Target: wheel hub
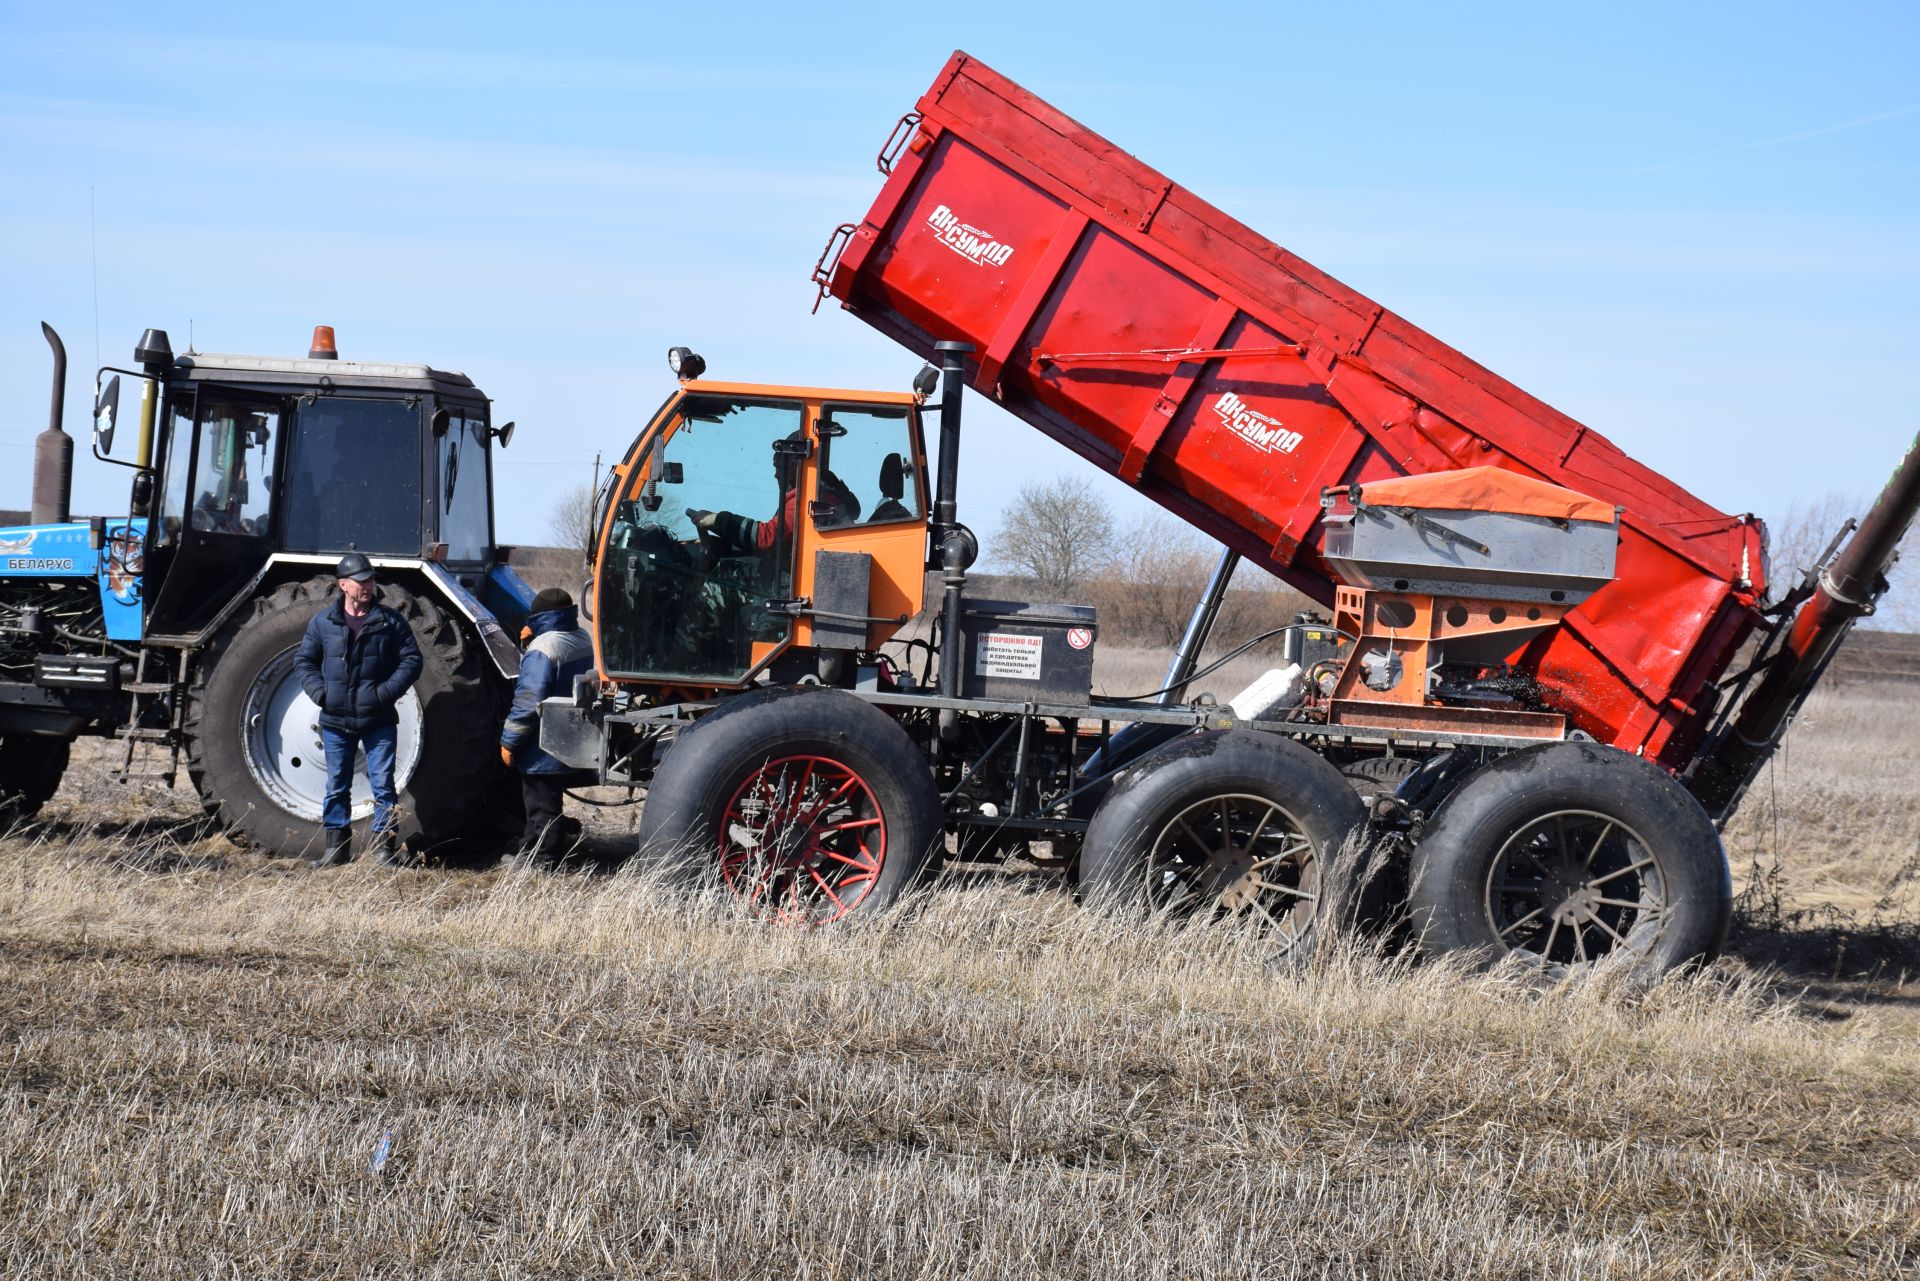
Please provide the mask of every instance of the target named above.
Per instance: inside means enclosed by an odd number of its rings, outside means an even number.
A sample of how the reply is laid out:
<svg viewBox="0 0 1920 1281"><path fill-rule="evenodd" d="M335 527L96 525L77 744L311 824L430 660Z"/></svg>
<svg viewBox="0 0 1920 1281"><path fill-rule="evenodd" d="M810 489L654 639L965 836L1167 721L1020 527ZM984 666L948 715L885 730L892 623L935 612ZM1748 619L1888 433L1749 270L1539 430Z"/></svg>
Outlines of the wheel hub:
<svg viewBox="0 0 1920 1281"><path fill-rule="evenodd" d="M1206 877L1221 908L1236 914L1246 909L1258 894L1261 887L1252 856L1245 849L1217 850L1208 859Z"/></svg>
<svg viewBox="0 0 1920 1281"><path fill-rule="evenodd" d="M268 797L285 812L313 824L322 821L326 783L324 743L318 721L319 711L301 686L294 671L295 650L289 649L263 666L249 688L243 708L241 732L242 754L250 775ZM416 691L409 689L395 706L398 720L395 760L395 791L405 790L418 763L423 739L423 708ZM371 816L373 804L363 749L357 753L350 803L350 819L357 821Z"/></svg>
<svg viewBox="0 0 1920 1281"><path fill-rule="evenodd" d="M720 868L725 884L758 912L780 923L821 924L842 918L868 896L877 880L885 858L885 833L876 798L863 779L840 763L819 757L793 757L769 762L756 770L739 786L720 821Z"/></svg>
<svg viewBox="0 0 1920 1281"><path fill-rule="evenodd" d="M1599 905L1600 891L1590 884L1582 884L1563 895L1552 913L1554 919L1565 925L1590 920L1596 915Z"/></svg>
<svg viewBox="0 0 1920 1281"><path fill-rule="evenodd" d="M1489 923L1503 945L1553 964L1586 964L1620 948L1641 953L1658 929L1664 906L1664 882L1644 840L1626 824L1608 814L1571 809L1539 815L1509 837L1489 866L1486 903Z"/></svg>
<svg viewBox="0 0 1920 1281"><path fill-rule="evenodd" d="M1289 947L1303 937L1317 909L1317 875L1313 848L1296 822L1274 801L1258 795L1238 793L1204 797L1169 817L1149 855L1149 878L1156 907L1171 911L1200 910L1261 921Z"/></svg>

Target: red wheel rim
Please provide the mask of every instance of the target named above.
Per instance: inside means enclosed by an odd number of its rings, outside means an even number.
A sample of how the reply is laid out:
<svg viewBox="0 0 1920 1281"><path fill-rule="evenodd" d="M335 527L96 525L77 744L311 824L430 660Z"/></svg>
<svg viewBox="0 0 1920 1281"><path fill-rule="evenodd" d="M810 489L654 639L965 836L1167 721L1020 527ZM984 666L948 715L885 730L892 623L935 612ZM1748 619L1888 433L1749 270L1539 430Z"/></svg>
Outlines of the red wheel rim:
<svg viewBox="0 0 1920 1281"><path fill-rule="evenodd" d="M724 883L753 910L779 924L817 925L839 920L852 911L872 892L885 861L885 831L880 809L870 785L855 771L838 761L821 756L797 755L767 761L747 776L726 804L719 827L719 866Z"/></svg>

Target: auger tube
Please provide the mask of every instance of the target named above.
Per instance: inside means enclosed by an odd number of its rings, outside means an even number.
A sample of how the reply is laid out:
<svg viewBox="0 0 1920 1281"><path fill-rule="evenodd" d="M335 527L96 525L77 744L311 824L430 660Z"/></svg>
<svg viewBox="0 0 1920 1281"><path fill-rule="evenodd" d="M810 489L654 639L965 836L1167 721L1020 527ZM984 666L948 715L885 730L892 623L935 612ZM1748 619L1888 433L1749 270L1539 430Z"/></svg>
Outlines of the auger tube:
<svg viewBox="0 0 1920 1281"><path fill-rule="evenodd" d="M1722 819L1729 814L1752 778L1771 755L1793 717L1856 620L1870 613L1886 585L1884 575L1898 556L1898 547L1920 506L1920 441L1918 437L1873 505L1839 553L1818 573L1811 596L1798 610L1779 649L1740 708L1719 749L1698 768L1688 785L1709 812Z"/></svg>

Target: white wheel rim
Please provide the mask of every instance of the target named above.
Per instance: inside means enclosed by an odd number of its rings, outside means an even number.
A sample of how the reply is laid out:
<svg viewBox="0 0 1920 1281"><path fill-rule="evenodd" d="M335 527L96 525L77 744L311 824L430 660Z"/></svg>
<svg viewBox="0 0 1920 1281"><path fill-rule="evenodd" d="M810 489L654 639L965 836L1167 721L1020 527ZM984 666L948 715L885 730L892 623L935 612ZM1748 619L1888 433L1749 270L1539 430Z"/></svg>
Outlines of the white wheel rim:
<svg viewBox="0 0 1920 1281"><path fill-rule="evenodd" d="M266 664L256 677L244 703L241 739L246 768L265 794L284 811L308 822L322 821L326 786L325 752L318 721L319 712L294 675L295 650L289 649ZM398 718L395 770L395 792L405 790L417 765L422 739L422 705L415 691L410 689L395 706ZM350 812L353 822L371 817L374 805L363 749L357 751Z"/></svg>

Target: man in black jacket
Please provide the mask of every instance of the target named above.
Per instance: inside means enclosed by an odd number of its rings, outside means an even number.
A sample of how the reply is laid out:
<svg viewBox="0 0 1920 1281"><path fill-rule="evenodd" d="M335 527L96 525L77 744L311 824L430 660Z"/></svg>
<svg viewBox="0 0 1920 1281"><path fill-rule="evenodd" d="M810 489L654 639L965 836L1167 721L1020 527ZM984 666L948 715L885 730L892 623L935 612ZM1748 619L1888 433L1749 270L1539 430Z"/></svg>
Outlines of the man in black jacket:
<svg viewBox="0 0 1920 1281"><path fill-rule="evenodd" d="M397 862L395 759L398 717L394 706L421 673L422 656L408 623L400 613L379 603L373 568L365 556L351 551L338 562L336 571L340 595L310 621L296 657L295 671L307 696L322 710L318 719L329 773L323 809L326 848L313 867L335 867L350 861L351 797L356 749L364 748L374 801L373 846L381 863Z"/></svg>

